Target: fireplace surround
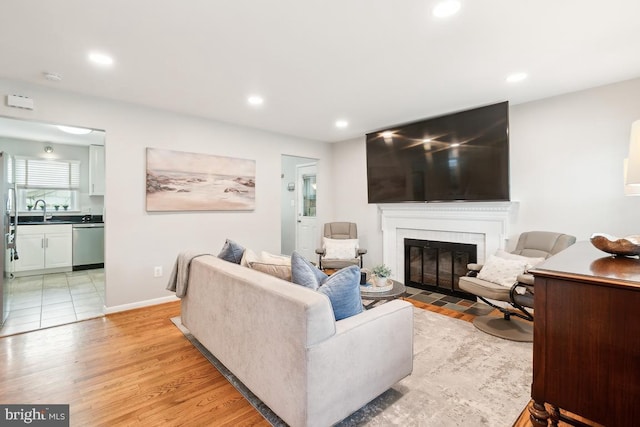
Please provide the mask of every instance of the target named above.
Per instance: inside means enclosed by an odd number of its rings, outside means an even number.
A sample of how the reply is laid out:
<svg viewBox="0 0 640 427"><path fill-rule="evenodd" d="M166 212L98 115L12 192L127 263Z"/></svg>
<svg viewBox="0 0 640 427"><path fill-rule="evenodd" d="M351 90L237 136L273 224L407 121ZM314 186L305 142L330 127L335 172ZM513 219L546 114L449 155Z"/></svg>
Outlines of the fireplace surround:
<svg viewBox="0 0 640 427"><path fill-rule="evenodd" d="M383 262L392 269L392 279L404 281L405 252L404 239L416 239L477 245L477 262L483 263L488 256L499 249L503 249L509 236L509 228L517 211L518 202L458 202L456 203L428 203L382 204L378 205L381 215L381 224L383 243Z"/></svg>

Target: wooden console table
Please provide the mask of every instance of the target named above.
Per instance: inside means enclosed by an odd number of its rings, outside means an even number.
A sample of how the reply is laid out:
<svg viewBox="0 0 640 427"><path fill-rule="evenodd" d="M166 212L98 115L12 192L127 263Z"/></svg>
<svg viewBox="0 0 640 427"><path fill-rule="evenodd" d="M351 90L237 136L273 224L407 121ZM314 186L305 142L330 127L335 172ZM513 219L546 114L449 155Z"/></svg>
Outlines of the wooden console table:
<svg viewBox="0 0 640 427"><path fill-rule="evenodd" d="M533 369L531 420L534 426L547 426L548 418L555 427L559 419L574 424L558 410L563 409L592 421L611 427L640 425L640 260L635 258L613 257L593 247L590 242L578 242L545 262L531 271L535 277ZM554 409L550 413L545 410L545 402Z"/></svg>

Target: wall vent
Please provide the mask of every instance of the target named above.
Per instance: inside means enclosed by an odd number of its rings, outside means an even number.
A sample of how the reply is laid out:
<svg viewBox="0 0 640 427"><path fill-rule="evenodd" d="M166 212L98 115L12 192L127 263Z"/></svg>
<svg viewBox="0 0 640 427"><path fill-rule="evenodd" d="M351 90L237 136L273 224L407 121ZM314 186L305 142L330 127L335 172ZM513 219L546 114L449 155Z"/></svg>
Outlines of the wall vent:
<svg viewBox="0 0 640 427"><path fill-rule="evenodd" d="M7 106L12 107L25 109L32 110L34 109L34 103L33 99L25 96L17 95L7 95Z"/></svg>

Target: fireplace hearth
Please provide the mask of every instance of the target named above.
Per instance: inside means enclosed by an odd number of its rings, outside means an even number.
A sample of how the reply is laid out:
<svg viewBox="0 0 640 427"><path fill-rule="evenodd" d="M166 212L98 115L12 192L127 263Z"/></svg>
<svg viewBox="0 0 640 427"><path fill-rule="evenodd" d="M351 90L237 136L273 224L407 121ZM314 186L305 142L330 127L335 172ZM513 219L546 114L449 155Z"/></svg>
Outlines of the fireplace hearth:
<svg viewBox="0 0 640 427"><path fill-rule="evenodd" d="M459 297L475 301L475 296L462 291L458 286L458 278L467 274L467 264L477 262L477 245L464 243L414 239L404 238L405 284L414 287L421 289Z"/></svg>

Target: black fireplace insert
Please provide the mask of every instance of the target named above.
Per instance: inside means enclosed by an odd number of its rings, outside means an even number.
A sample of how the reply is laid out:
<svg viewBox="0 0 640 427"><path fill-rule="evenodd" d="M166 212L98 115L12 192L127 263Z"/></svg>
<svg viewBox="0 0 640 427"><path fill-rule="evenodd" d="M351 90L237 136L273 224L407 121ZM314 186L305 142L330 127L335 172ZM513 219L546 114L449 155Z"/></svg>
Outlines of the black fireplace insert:
<svg viewBox="0 0 640 427"><path fill-rule="evenodd" d="M467 264L477 262L477 245L473 244L412 239L404 238L405 285L475 301L476 297L461 290L458 286L458 279L467 273Z"/></svg>

